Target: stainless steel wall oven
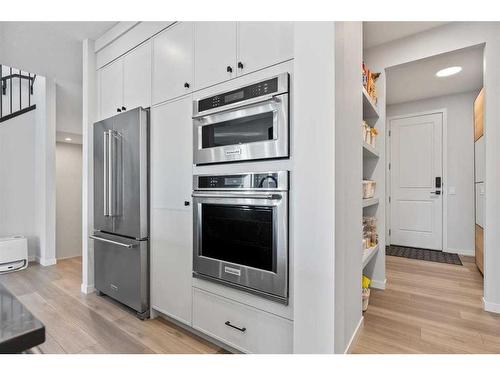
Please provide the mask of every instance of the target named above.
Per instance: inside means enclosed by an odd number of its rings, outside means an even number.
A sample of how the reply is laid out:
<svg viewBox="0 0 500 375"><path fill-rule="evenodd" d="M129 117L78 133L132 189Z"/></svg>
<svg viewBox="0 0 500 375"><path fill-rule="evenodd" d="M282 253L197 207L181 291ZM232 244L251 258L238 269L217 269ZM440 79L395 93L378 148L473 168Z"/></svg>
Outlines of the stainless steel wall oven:
<svg viewBox="0 0 500 375"><path fill-rule="evenodd" d="M194 223L193 273L195 277L206 278L248 291L282 303L288 304L288 170L279 172L234 174L228 175L194 175L193 209Z"/></svg>
<svg viewBox="0 0 500 375"><path fill-rule="evenodd" d="M289 157L289 73L284 73L263 81L227 92L193 101L194 151L193 160L196 165L248 160L279 158Z"/></svg>

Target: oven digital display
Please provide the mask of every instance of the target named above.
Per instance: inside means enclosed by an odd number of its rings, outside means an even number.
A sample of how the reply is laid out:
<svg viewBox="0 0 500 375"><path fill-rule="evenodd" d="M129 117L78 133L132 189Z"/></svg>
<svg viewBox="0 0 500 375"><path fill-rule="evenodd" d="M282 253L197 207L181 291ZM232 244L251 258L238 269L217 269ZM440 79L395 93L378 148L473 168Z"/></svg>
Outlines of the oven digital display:
<svg viewBox="0 0 500 375"><path fill-rule="evenodd" d="M224 97L224 99L225 103L234 102L232 101L243 99L244 97L244 92L243 90L238 92L229 94Z"/></svg>
<svg viewBox="0 0 500 375"><path fill-rule="evenodd" d="M244 180L240 177L234 178L236 177L231 177L229 178L225 178L224 183L225 186L238 186L242 185L242 180Z"/></svg>

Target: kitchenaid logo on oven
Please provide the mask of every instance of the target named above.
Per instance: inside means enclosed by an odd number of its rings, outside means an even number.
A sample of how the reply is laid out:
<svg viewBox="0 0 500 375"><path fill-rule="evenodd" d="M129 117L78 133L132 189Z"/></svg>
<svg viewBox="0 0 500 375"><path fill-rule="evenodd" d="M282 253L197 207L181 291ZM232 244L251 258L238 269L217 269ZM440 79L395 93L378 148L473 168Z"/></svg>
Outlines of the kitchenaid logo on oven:
<svg viewBox="0 0 500 375"><path fill-rule="evenodd" d="M239 269L234 268L225 266L224 269L225 273L227 273L238 276L241 276L241 270Z"/></svg>
<svg viewBox="0 0 500 375"><path fill-rule="evenodd" d="M233 157L241 155L241 150L239 147L238 149L228 150L225 151L225 155L230 157L233 156Z"/></svg>

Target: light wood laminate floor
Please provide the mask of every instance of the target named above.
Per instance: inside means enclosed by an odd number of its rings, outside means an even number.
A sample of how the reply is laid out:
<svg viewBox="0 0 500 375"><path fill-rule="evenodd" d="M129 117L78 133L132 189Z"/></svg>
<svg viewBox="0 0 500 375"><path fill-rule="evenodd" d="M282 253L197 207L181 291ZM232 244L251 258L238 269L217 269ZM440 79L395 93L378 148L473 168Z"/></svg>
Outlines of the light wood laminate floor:
<svg viewBox="0 0 500 375"><path fill-rule="evenodd" d="M0 276L0 280L46 327L46 342L39 347L43 353L170 353L174 354L189 353L195 354L224 352L220 348L160 318L152 320L140 321L131 310L106 297L99 297L95 294L85 295L80 293L81 275L81 257L58 261L57 265L46 267L33 263L25 270Z"/></svg>
<svg viewBox="0 0 500 375"><path fill-rule="evenodd" d="M387 280L386 291L372 290L369 307L364 316L364 325L352 353L500 353L500 315L484 312L482 303L483 289L483 279L471 257L461 257L464 266L445 264L387 256L386 261Z"/></svg>

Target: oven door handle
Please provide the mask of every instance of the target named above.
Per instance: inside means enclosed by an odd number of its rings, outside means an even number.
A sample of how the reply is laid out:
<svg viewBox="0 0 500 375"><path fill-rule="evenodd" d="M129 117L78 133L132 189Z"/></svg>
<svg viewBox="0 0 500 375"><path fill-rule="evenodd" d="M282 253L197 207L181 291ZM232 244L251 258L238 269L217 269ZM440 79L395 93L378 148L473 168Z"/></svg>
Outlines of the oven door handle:
<svg viewBox="0 0 500 375"><path fill-rule="evenodd" d="M206 111L205 113L192 116L193 120L218 114L235 111L236 110L244 109L257 106L267 102L280 102L281 100L278 96L284 94L280 94L275 96L274 95L266 96L258 100L250 102L240 105L235 104L224 108L219 110L214 110Z"/></svg>
<svg viewBox="0 0 500 375"><path fill-rule="evenodd" d="M213 198L222 199L226 198L247 199L253 199L274 200L278 200L282 199L282 194L238 194L224 193L223 195L203 193L193 193L192 196L194 198Z"/></svg>

